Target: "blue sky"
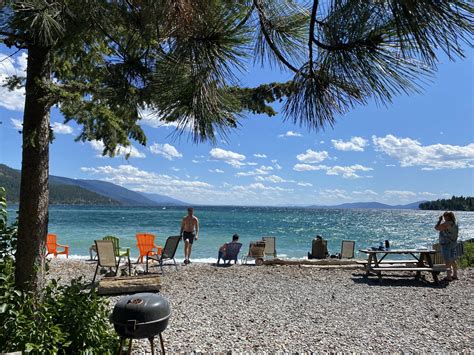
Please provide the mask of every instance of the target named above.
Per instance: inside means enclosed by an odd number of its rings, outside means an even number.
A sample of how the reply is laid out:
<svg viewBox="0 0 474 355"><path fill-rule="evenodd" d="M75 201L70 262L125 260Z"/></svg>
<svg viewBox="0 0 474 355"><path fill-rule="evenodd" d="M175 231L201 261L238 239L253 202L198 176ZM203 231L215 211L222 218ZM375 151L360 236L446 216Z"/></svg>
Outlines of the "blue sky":
<svg viewBox="0 0 474 355"><path fill-rule="evenodd" d="M216 145L194 143L184 135L179 140L171 137L174 127L165 125L152 115L145 115L142 124L149 140L146 148L133 141L132 148L123 148L115 158L101 157L101 142L78 143L73 141L81 130L73 123L64 124L58 109L52 110L52 124L57 136L50 150L50 174L78 178L106 180L134 190L167 195L190 203L220 205L321 205L361 201L376 201L395 204L449 197L453 195L474 195L474 151L473 50L468 50L466 60L453 62L444 57L434 78L421 95L399 96L387 107L372 104L358 107L342 117L338 117L335 127L316 132L285 122L280 114L275 117L248 114L241 121L240 127L225 138L220 136ZM0 162L18 169L21 165L21 137L18 131L21 127L23 100L23 91L8 92L4 87L0 90ZM7 47L0 47L0 82L13 73L21 74L26 64L26 53L21 52L9 59L4 58L11 53ZM251 86L270 81L289 79L288 74L252 66L248 72L241 76L242 83ZM123 152L131 152L131 157L126 161Z"/></svg>

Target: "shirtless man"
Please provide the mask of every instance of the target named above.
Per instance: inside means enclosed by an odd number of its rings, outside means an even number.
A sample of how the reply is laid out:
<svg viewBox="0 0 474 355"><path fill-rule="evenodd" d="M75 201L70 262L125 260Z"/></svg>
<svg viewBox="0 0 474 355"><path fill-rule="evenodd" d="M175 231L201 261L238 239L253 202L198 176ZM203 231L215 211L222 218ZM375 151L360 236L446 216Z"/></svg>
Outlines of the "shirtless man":
<svg viewBox="0 0 474 355"><path fill-rule="evenodd" d="M180 234L183 239L185 244L184 247L184 264L189 264L190 262L189 258L190 258L193 241L198 239L199 226L199 222L198 218L193 215L194 210L191 206L188 210L188 215L183 218L181 226L181 230Z"/></svg>

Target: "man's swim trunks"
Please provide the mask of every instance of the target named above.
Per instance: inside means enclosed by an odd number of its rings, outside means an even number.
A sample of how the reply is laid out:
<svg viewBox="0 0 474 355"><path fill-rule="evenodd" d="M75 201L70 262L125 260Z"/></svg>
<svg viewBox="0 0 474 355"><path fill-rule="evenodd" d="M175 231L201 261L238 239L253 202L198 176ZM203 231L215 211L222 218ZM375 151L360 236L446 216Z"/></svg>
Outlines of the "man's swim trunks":
<svg viewBox="0 0 474 355"><path fill-rule="evenodd" d="M183 234L183 239L184 241L188 240L190 244L193 244L195 238L195 234L192 232L188 232L184 231Z"/></svg>

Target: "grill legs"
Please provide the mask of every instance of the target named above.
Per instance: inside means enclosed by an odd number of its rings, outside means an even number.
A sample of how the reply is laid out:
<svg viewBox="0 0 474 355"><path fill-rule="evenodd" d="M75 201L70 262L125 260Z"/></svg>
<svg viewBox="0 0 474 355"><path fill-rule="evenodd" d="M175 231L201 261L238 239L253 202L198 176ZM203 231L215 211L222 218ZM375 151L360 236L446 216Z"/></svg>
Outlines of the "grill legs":
<svg viewBox="0 0 474 355"><path fill-rule="evenodd" d="M163 334L159 333L160 344L161 350L161 354L165 354L164 344L163 340L162 335ZM117 354L122 355L123 347L126 338L121 337L120 340L119 352ZM153 355L155 354L154 341L154 337L150 337L149 340L151 348L151 354ZM128 350L127 354L131 355L132 347L132 340L134 339L129 339L129 343Z"/></svg>

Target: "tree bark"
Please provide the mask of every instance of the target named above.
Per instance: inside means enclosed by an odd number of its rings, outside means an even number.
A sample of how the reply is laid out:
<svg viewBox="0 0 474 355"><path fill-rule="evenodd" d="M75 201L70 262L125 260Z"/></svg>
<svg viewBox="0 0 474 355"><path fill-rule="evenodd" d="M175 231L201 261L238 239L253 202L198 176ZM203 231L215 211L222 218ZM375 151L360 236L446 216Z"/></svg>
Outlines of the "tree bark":
<svg viewBox="0 0 474 355"><path fill-rule="evenodd" d="M45 84L50 81L50 48L29 46L28 53L25 106L23 120L23 136L21 182L19 208L18 242L16 255L15 284L20 289L34 291L42 287L43 281L45 243L48 227L48 215L49 193L48 185L49 165L50 117L50 105L47 99L48 93Z"/></svg>

